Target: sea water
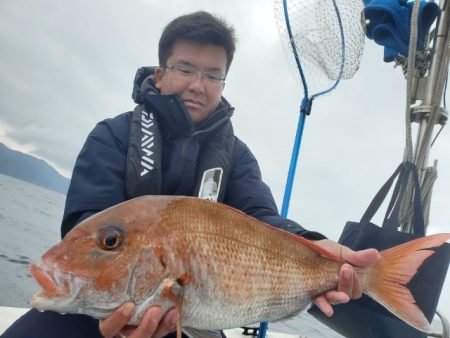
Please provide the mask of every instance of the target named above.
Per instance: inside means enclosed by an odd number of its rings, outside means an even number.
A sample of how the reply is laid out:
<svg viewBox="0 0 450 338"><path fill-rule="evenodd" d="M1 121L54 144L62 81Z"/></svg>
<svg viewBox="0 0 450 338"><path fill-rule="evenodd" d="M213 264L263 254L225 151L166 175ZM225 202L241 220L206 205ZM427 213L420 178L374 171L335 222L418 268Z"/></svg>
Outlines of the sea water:
<svg viewBox="0 0 450 338"><path fill-rule="evenodd" d="M45 251L60 240L60 225L66 196L14 178L0 174L0 306L28 307L28 299L40 288L28 272L28 267L31 262L38 260ZM306 313L301 314L286 321L269 324L269 330L300 335L310 338L337 338L341 336L319 322L314 318ZM438 332L442 332L437 326Z"/></svg>

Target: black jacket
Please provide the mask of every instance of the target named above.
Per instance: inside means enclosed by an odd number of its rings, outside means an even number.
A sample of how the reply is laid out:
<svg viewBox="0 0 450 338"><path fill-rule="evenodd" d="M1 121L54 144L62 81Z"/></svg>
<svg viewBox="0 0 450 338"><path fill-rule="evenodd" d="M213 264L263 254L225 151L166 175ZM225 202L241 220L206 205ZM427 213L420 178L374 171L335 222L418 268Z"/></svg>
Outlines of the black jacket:
<svg viewBox="0 0 450 338"><path fill-rule="evenodd" d="M100 122L90 133L76 161L67 197L61 230L62 236L82 220L95 213L126 200L125 176L131 111ZM218 109L219 113L215 112L199 126L194 126L182 104L172 105L169 110L160 111L157 117L162 126L161 131L164 141L162 153L162 177L161 194L194 196L194 180L189 184L189 177L195 175L186 171L186 163L194 163L193 171L198 160L198 152L192 152L185 146L192 136L202 130L204 136L199 143L210 133L214 133L214 124L223 119L229 119L234 109L223 99ZM258 163L249 149L242 141L235 137L228 178L223 202L269 224L312 239L320 239L325 237L317 233L307 231L295 222L282 219L278 213L277 208L270 190L262 180ZM152 84L152 68L143 68L138 71L135 82L133 96L136 103L143 104L155 98L160 102L174 97L157 94ZM171 119L166 117L170 115L184 120L173 124Z"/></svg>

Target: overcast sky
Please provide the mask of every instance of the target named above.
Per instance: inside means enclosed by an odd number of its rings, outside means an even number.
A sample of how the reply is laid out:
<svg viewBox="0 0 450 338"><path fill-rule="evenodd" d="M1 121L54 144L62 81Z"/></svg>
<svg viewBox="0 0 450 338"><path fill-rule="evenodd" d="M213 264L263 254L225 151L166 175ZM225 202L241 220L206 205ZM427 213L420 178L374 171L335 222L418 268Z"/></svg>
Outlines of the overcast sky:
<svg viewBox="0 0 450 338"><path fill-rule="evenodd" d="M274 17L273 1L266 0L225 1L187 0L136 0L122 1L100 0L57 1L45 0L1 0L0 8L0 141L10 147L45 159L69 177L76 157L87 135L97 122L135 108L130 95L136 68L157 64L157 43L164 25L178 15L202 9L221 15L236 28L239 40L236 54L226 84L224 96L237 108L233 119L236 134L250 147L259 160L264 179L270 186L280 206L298 117L298 108L302 95L301 86L286 61ZM404 140L405 83L401 69L382 61L383 49L367 40L360 69L353 78L344 82L332 93L315 101L311 115L307 118L289 216L305 226L337 240L346 221L359 219L375 193L402 160ZM430 160L438 159L439 176L433 192L430 233L450 231L450 213L448 207L450 191L450 134L445 127L432 149ZM441 303L450 317L450 282L448 277Z"/></svg>

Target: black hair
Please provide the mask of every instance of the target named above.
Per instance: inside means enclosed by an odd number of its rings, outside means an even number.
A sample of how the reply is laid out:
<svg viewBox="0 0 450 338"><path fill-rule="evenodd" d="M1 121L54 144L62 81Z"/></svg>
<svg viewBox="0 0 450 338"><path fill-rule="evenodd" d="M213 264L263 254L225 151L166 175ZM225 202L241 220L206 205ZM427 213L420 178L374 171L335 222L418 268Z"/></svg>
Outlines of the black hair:
<svg viewBox="0 0 450 338"><path fill-rule="evenodd" d="M158 54L159 60L159 65L162 67L166 66L167 60L172 53L175 43L179 41L186 41L206 45L210 44L216 46L225 48L227 59L226 71L228 71L234 56L236 40L234 28L228 24L221 18L204 11L199 11L193 13L181 16L176 18L165 27L159 41L159 50Z"/></svg>

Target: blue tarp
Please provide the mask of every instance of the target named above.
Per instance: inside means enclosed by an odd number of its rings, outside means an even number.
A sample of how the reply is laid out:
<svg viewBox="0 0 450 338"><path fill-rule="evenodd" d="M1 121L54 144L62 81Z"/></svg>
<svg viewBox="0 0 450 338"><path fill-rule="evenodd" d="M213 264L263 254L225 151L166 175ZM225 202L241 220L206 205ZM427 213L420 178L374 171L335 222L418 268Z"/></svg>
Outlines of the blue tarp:
<svg viewBox="0 0 450 338"><path fill-rule="evenodd" d="M389 62L394 61L397 56L408 57L408 52L410 29L410 21L412 10L414 5L414 1L398 0L365 0L366 7L364 11L367 24L366 27L366 33L368 38L372 39L377 43L384 46L384 61ZM432 2L422 1L419 11L418 24L418 33L417 50L422 52L425 48L425 39L431 26L440 13L440 8L436 3Z"/></svg>

